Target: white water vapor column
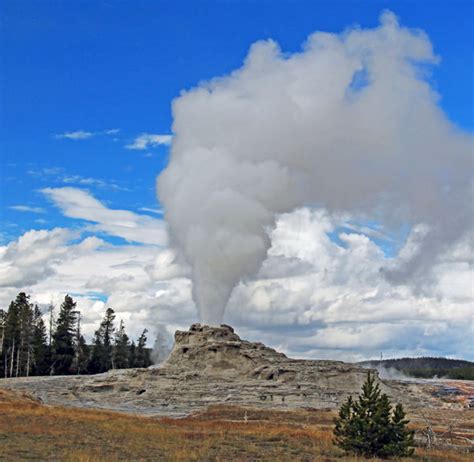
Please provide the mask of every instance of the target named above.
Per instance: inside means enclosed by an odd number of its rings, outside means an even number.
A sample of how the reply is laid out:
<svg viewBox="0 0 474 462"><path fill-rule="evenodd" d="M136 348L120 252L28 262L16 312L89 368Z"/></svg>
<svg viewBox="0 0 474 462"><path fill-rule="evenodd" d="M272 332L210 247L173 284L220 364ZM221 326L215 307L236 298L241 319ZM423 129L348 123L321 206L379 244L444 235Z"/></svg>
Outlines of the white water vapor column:
<svg viewBox="0 0 474 462"><path fill-rule="evenodd" d="M192 267L193 295L203 323L216 324L222 322L226 305L234 286L258 271L271 244L268 233L279 214L309 204L325 207L330 212L343 212L392 224L422 224L428 230L414 258L387 274L392 281L414 280L425 272L444 248L470 231L470 187L472 180L472 137L457 130L446 118L437 104L438 96L425 78L426 65L438 62L428 38L423 32L402 28L392 13L384 12L379 27L372 29L352 29L340 34L317 32L309 37L301 52L290 55L282 53L276 43L270 40L253 43L242 67L229 75L214 79L184 93L173 102L174 134L169 165L158 178L158 192L169 225L172 244Z"/></svg>

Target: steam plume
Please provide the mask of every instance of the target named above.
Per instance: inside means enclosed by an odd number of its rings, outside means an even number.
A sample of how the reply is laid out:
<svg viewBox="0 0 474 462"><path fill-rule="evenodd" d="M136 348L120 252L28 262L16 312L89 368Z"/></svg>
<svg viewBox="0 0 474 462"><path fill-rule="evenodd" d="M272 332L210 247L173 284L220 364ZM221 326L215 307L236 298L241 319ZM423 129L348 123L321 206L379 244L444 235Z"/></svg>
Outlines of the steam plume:
<svg viewBox="0 0 474 462"><path fill-rule="evenodd" d="M156 327L156 337L151 355L151 358L155 367L158 367L164 363L168 357L171 351L173 340L163 324L158 324Z"/></svg>
<svg viewBox="0 0 474 462"><path fill-rule="evenodd" d="M282 53L277 44L270 40L253 43L242 67L229 75L204 83L180 96L173 102L174 136L169 164L158 180L158 191L170 228L172 242L191 265L194 297L203 322L214 324L221 322L227 302L235 285L258 270L271 244L268 235L277 215L303 205L323 206L331 212L344 212L361 217L370 217L386 224L422 224L427 230L416 255L387 275L397 282L413 277L433 261L446 246L464 235L472 225L470 215L471 156L472 138L452 126L437 105L438 97L425 78L426 66L437 62L428 37L422 32L401 27L392 12L381 14L380 26L373 29L353 29L340 34L317 32L309 37L301 52L290 55Z"/></svg>

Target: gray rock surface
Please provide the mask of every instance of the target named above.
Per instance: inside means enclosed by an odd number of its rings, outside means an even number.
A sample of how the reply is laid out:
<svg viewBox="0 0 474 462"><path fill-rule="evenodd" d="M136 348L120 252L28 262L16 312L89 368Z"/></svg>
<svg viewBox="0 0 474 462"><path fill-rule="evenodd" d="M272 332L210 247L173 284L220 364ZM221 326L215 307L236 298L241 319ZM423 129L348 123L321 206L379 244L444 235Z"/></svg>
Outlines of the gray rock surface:
<svg viewBox="0 0 474 462"><path fill-rule="evenodd" d="M318 360L294 360L262 344L241 340L230 326L211 327L194 323L188 331L176 331L175 344L168 360L159 368L115 370L107 373L90 376L63 376L5 379L0 381L1 387L28 391L46 403L80 407L102 408L151 415L184 415L194 411L201 410L209 405L221 403L261 407L298 408L336 408L349 394L358 395L368 371L359 366L336 361ZM393 396L397 389L381 382L382 388Z"/></svg>

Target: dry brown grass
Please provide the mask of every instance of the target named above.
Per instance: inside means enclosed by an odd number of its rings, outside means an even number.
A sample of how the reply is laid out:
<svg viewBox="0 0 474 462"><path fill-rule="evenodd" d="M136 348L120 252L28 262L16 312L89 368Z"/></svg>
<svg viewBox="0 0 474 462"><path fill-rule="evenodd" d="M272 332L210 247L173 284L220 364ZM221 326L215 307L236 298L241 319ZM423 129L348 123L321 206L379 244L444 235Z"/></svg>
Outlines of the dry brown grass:
<svg viewBox="0 0 474 462"><path fill-rule="evenodd" d="M17 461L25 460L38 461L54 460L79 462L152 461L276 461L325 461L348 460L356 462L363 459L346 457L332 444L332 424L335 414L331 411L302 410L290 412L249 409L225 406L211 407L204 413L182 419L157 419L104 411L74 409L55 406L45 406L26 395L0 390L0 460ZM410 460L462 462L470 460L469 456L450 452L418 449L416 457ZM246 413L248 422L243 421Z"/></svg>

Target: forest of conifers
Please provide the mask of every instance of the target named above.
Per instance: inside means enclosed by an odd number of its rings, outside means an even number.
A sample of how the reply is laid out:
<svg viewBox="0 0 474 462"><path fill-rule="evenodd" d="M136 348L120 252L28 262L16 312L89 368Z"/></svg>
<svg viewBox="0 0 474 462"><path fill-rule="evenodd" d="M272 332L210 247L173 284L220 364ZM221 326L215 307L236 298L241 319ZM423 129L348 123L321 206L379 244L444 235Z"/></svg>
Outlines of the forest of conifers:
<svg viewBox="0 0 474 462"><path fill-rule="evenodd" d="M22 292L10 304L7 311L0 309L0 378L41 375L92 374L114 369L138 367L147 367L151 364L150 351L146 346L146 328L135 344L127 335L122 320L117 329L114 324L115 314L113 309L107 308L103 319L95 333L91 346L87 344L81 332L80 320L81 316L72 297L66 295L56 316L52 304L49 309L48 329L45 323L39 307L30 302L30 296Z"/></svg>

